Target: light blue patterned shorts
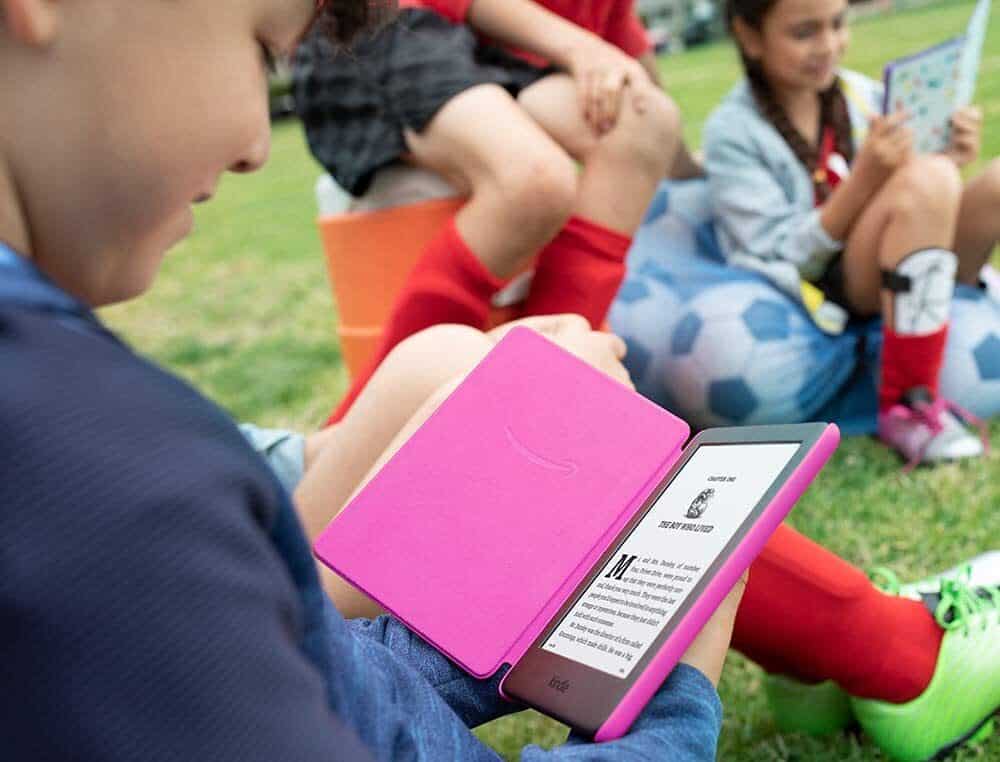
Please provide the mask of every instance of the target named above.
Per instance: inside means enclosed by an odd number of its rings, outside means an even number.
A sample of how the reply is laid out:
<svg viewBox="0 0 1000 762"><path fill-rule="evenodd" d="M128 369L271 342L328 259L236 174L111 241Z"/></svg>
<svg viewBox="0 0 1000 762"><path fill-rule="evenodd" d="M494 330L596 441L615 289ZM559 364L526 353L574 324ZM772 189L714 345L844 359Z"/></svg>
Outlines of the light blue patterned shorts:
<svg viewBox="0 0 1000 762"><path fill-rule="evenodd" d="M256 451L263 456L288 492L292 494L303 476L304 470L305 437L298 433L276 429L265 429L249 423L239 425L240 430Z"/></svg>

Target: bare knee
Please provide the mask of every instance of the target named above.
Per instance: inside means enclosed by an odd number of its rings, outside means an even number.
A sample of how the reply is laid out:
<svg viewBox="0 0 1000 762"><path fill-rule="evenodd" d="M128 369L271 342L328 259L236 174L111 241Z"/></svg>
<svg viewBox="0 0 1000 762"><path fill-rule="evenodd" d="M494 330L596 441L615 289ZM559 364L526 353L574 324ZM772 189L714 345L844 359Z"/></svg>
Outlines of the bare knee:
<svg viewBox="0 0 1000 762"><path fill-rule="evenodd" d="M489 351L494 343L482 332L469 326L453 324L440 324L416 333L398 344L389 354L380 370L390 373L409 389L407 394L422 398L428 397L441 385L470 371Z"/></svg>
<svg viewBox="0 0 1000 762"><path fill-rule="evenodd" d="M962 194L962 181L958 168L949 158L938 155L921 155L914 158L894 174L887 190L891 195L892 210L896 216L926 224L929 221L941 225L942 229L949 229L954 226Z"/></svg>
<svg viewBox="0 0 1000 762"><path fill-rule="evenodd" d="M995 158L988 163L977 181L977 185L981 185L984 198L984 203L989 207L995 209L997 214L1000 215L1000 158Z"/></svg>
<svg viewBox="0 0 1000 762"><path fill-rule="evenodd" d="M661 90L651 85L641 85L630 89L626 92L619 120L615 127L598 145L598 151L634 165L637 170L652 172L658 177L664 176L677 148L681 131L681 116L678 106Z"/></svg>
<svg viewBox="0 0 1000 762"><path fill-rule="evenodd" d="M503 163L495 169L484 190L494 195L503 208L500 212L509 223L518 225L521 230L555 231L562 226L571 214L576 200L578 177L576 165L568 155L559 148L529 150L526 155Z"/></svg>

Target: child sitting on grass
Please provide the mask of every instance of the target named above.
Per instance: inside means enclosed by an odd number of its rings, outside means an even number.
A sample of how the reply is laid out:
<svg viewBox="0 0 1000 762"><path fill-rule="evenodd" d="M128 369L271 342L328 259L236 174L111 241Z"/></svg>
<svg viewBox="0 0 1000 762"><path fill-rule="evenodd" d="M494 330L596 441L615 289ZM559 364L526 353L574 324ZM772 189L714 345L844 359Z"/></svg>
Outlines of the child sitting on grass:
<svg viewBox="0 0 1000 762"><path fill-rule="evenodd" d="M223 172L254 172L269 156L266 59L293 46L318 12L314 0L0 0L0 209L0 612L4 678L0 714L5 760L362 760L375 759L480 760L497 759L467 728L512 710L497 696L497 681L473 681L393 620L345 622L322 591L307 541L288 494L227 416L185 383L137 355L103 326L92 309L136 297L150 288L165 252L192 229L191 203L210 199ZM527 748L523 760L714 759L722 711L714 689L731 631L738 590L711 622L626 737L594 750L579 737L552 751ZM384 379L412 414L447 377L466 371L493 343L473 329L441 327L400 347ZM364 471L402 426L389 405L372 406L363 396L345 428L354 445L333 468L352 475ZM578 324L555 338L622 378L620 342ZM345 38L377 9L366 0L330 0L320 13L336 38ZM447 346L446 362L427 369L426 349Z"/></svg>
<svg viewBox="0 0 1000 762"><path fill-rule="evenodd" d="M881 117L882 85L839 66L848 44L847 0L727 0L726 11L747 76L713 113L705 127L705 156L713 209L721 245L731 263L761 271L797 297L811 283L831 301L858 317L882 316L884 324L878 409L878 437L901 453L910 469L920 463L976 457L984 452L984 440L969 428L979 422L938 394L938 381L947 335L952 292L956 281L974 285L1000 234L1000 160L993 160L978 177L964 184L958 169L975 161L979 153L982 115L976 107L959 110L953 115L950 148L940 155L916 155L904 112Z"/></svg>

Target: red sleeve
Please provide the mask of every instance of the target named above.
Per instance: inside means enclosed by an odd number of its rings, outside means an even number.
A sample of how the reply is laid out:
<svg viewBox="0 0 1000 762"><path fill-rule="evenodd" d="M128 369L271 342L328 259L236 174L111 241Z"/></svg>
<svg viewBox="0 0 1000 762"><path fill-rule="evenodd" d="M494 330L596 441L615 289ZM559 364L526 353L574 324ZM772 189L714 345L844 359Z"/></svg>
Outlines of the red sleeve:
<svg viewBox="0 0 1000 762"><path fill-rule="evenodd" d="M400 8L414 7L425 8L435 12L455 23L464 23L470 6L473 0L399 0L398 4Z"/></svg>
<svg viewBox="0 0 1000 762"><path fill-rule="evenodd" d="M618 3L609 25L605 39L618 47L631 56L637 58L652 49L652 43L634 7L632 0L627 0Z"/></svg>

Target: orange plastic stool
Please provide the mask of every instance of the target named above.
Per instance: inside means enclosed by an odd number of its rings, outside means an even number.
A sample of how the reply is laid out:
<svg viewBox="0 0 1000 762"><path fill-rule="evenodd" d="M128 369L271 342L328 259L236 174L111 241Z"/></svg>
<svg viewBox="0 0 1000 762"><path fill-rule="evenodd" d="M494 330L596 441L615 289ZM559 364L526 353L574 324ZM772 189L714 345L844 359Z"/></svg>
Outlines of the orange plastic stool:
<svg viewBox="0 0 1000 762"><path fill-rule="evenodd" d="M425 201L373 211L351 212L319 217L318 224L332 288L339 312L338 330L342 354L350 376L355 378L365 368L380 341L383 326L408 274L425 248L466 201L463 197L451 197ZM496 325L514 318L514 308L493 309L489 324Z"/></svg>

